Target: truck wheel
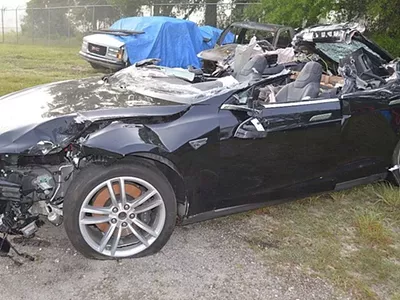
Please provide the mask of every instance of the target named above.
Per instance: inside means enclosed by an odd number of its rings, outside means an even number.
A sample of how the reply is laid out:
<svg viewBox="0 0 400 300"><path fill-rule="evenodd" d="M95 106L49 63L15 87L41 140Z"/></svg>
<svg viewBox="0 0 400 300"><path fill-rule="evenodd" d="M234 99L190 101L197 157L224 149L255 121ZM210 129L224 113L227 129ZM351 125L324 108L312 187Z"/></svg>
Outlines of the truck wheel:
<svg viewBox="0 0 400 300"><path fill-rule="evenodd" d="M104 70L105 68L97 64L90 62L91 67L96 70Z"/></svg>
<svg viewBox="0 0 400 300"><path fill-rule="evenodd" d="M110 166L104 166L92 164L80 171L69 187L64 202L64 208L65 227L68 237L75 248L86 257L98 259L127 258L146 256L157 252L165 245L173 231L176 222L177 206L173 189L164 175L153 166L141 163L129 164L116 163Z"/></svg>

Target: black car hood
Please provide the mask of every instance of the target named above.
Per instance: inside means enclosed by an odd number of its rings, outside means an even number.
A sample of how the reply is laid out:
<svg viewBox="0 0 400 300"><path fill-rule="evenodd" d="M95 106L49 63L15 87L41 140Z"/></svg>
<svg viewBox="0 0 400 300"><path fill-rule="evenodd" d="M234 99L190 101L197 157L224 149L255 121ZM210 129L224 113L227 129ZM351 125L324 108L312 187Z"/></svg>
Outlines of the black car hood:
<svg viewBox="0 0 400 300"><path fill-rule="evenodd" d="M185 110L191 105L182 104L146 96L122 89L116 89L96 78L79 80L58 82L34 87L0 97L0 153L30 153L30 149L39 143L52 143L56 147L61 145L77 134L89 123L102 119L115 119L131 117L138 117L167 116L176 114Z"/></svg>

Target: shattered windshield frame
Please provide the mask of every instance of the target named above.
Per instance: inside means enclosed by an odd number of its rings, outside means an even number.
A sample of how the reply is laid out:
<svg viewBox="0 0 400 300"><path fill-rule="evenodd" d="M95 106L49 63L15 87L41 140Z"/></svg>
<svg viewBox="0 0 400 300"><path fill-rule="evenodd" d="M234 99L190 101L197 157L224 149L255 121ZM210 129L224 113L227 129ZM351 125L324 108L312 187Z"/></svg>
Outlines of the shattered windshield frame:
<svg viewBox="0 0 400 300"><path fill-rule="evenodd" d="M337 63L342 59L349 55L358 49L363 48L368 51L379 59L383 59L379 55L372 50L365 44L359 41L353 39L350 43L343 43L345 42L340 43L336 42L316 42L315 47Z"/></svg>
<svg viewBox="0 0 400 300"><path fill-rule="evenodd" d="M192 104L204 101L214 96L236 89L240 84L235 80L231 81L224 79L219 79L223 86L213 87L207 90L203 90L196 87L196 83L192 82L194 73L184 69L153 66L137 67L133 65L119 71L108 77L107 82L112 88L122 90L128 91L147 96L159 99L166 100L182 104Z"/></svg>

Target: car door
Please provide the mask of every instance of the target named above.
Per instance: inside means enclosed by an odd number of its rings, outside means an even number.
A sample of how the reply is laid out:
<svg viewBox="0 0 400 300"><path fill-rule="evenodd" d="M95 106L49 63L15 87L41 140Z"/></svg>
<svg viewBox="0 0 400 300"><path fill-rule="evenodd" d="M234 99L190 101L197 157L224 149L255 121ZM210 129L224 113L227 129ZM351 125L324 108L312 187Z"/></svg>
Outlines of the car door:
<svg viewBox="0 0 400 300"><path fill-rule="evenodd" d="M307 101L288 103L265 104L256 111L252 111L245 105L232 105L228 102L221 107L220 114L221 125L220 158L221 177L219 191L220 207L225 207L304 196L309 194L333 189L335 184L334 175L338 160L337 149L340 143L341 121L341 102L337 99L311 99Z"/></svg>
<svg viewBox="0 0 400 300"><path fill-rule="evenodd" d="M342 133L341 157L339 162L338 177L340 185L347 185L357 180L363 181L365 184L369 181L376 181L375 177L381 175L385 177L387 173L387 168L393 165L392 158L394 149L399 140L400 125L400 105L399 96L389 90L381 88L373 90L361 91L342 96L343 106L343 113L344 119Z"/></svg>

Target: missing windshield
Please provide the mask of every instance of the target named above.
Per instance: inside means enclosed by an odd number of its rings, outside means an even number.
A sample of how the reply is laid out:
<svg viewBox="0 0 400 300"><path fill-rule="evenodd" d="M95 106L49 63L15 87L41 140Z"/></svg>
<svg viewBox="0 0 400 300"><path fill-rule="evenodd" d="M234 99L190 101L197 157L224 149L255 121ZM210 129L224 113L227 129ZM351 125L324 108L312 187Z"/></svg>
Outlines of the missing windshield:
<svg viewBox="0 0 400 300"><path fill-rule="evenodd" d="M362 48L368 51L374 55L379 59L381 59L379 55L373 51L363 43L360 42L355 40L352 40L350 44L344 43L327 42L321 43L317 42L316 44L316 48L323 52L325 54L333 60L338 63L342 59L359 49Z"/></svg>

